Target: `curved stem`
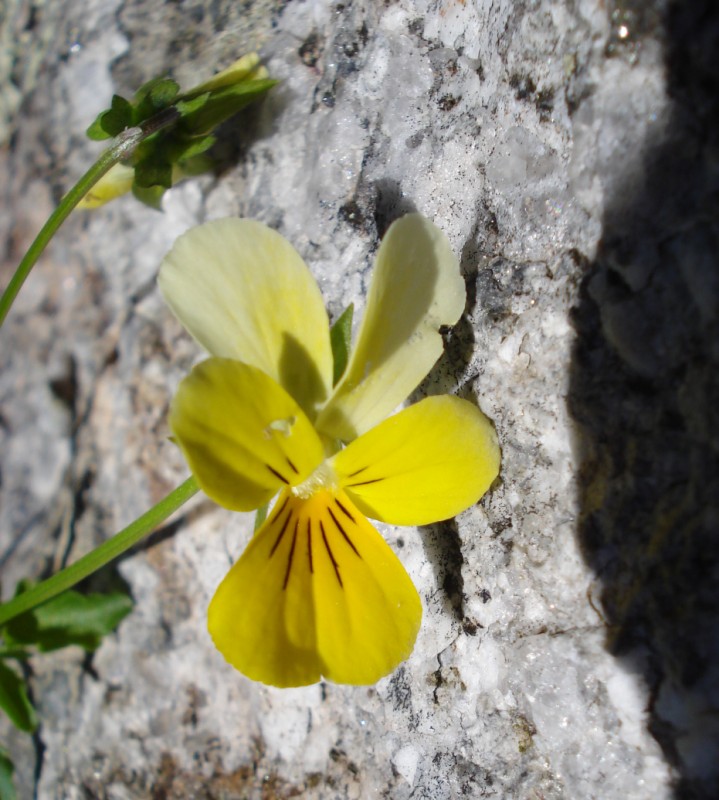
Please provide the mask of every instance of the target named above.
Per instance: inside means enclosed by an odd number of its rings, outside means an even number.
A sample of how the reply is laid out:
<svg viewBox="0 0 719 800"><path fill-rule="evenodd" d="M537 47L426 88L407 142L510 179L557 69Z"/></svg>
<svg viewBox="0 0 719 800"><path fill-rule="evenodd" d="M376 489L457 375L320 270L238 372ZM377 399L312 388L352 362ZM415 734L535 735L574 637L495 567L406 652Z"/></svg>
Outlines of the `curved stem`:
<svg viewBox="0 0 719 800"><path fill-rule="evenodd" d="M137 127L127 129L116 138L113 143L67 193L45 223L20 263L0 298L0 325L1 327L20 289L37 261L49 242L67 217L92 187L117 163L130 157L140 143L158 131L173 124L179 119L180 115L176 108L172 107L160 112Z"/></svg>
<svg viewBox="0 0 719 800"><path fill-rule="evenodd" d="M199 487L194 477L190 477L147 512L101 545L69 566L42 582L4 604L0 605L0 626L18 615L49 600L69 588L96 571L127 550L151 532L162 522L199 491Z"/></svg>

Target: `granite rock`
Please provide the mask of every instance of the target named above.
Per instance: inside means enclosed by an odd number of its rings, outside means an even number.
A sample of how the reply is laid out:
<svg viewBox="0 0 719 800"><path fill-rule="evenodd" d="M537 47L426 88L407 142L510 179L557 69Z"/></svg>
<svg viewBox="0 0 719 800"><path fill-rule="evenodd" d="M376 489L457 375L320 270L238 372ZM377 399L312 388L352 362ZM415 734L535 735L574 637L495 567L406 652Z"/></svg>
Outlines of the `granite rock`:
<svg viewBox="0 0 719 800"><path fill-rule="evenodd" d="M22 576L42 577L97 545L182 481L188 471L168 437L167 408L179 380L202 355L166 309L154 284L159 262L177 236L198 222L233 214L261 219L283 233L309 262L334 318L352 301L361 317L374 253L392 219L417 209L442 227L459 255L469 294L466 313L447 338L446 352L413 397L454 392L477 403L495 423L503 451L501 476L483 501L454 520L415 530L382 526L423 596L424 620L414 654L396 672L372 687L317 686L283 691L256 685L234 672L214 649L205 630L206 607L215 587L251 536L252 517L225 512L201 497L92 585L127 585L137 608L91 658L73 650L32 659L31 687L43 722L34 740L0 728L16 763L22 798L456 798L715 798L719 790L717 527L719 497L717 168L719 16L711 2L444 0L148 3L144 0L10 1L0 26L0 237L5 281L54 204L98 152L82 132L108 99L166 70L188 86L250 49L259 49L280 84L262 104L221 131L218 173L181 184L166 195L163 214L150 213L129 197L68 221L36 268L0 334L0 559L4 598Z"/></svg>

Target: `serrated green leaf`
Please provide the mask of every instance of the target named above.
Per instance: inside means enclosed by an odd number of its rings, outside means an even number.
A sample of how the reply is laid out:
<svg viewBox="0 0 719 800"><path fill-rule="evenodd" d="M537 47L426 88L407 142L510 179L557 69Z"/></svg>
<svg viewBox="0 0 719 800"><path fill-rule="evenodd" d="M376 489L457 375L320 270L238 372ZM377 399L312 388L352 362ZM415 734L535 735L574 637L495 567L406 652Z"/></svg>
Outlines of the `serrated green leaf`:
<svg viewBox="0 0 719 800"><path fill-rule="evenodd" d="M0 661L0 707L6 714L15 727L26 732L33 732L37 726L37 715L28 697L24 682L15 672Z"/></svg>
<svg viewBox="0 0 719 800"><path fill-rule="evenodd" d="M43 632L61 628L67 638L74 637L95 636L99 639L113 631L124 617L133 609L133 601L126 593L116 592L104 594L97 593L85 595L69 590L35 609L34 613Z"/></svg>
<svg viewBox="0 0 719 800"><path fill-rule="evenodd" d="M13 780L14 765L7 752L2 748L0 748L0 800L16 800L17 797Z"/></svg>
<svg viewBox="0 0 719 800"><path fill-rule="evenodd" d="M156 211L162 211L162 199L166 190L163 186L141 187L134 184L132 188L132 193L140 202Z"/></svg>
<svg viewBox="0 0 719 800"><path fill-rule="evenodd" d="M172 168L171 164L163 160L159 160L159 153L157 157L150 155L135 165L135 181L134 185L140 188L147 188L158 186L168 189L172 186Z"/></svg>
<svg viewBox="0 0 719 800"><path fill-rule="evenodd" d="M213 91L208 99L200 109L186 113L181 119L180 128L189 132L194 135L209 133L218 125L228 119L250 103L264 94L278 82L276 80L266 79L247 81Z"/></svg>
<svg viewBox="0 0 719 800"><path fill-rule="evenodd" d="M330 338L333 357L333 384L337 383L346 369L351 347L352 319L353 319L353 304L350 304L335 322L330 329Z"/></svg>
<svg viewBox="0 0 719 800"><path fill-rule="evenodd" d="M71 645L78 645L87 650L94 650L100 645L103 636L111 632L132 608L132 601L127 595L120 593L82 595L78 592L69 590L46 603L11 620L4 629L5 639L12 644L34 644L41 651L48 651Z"/></svg>

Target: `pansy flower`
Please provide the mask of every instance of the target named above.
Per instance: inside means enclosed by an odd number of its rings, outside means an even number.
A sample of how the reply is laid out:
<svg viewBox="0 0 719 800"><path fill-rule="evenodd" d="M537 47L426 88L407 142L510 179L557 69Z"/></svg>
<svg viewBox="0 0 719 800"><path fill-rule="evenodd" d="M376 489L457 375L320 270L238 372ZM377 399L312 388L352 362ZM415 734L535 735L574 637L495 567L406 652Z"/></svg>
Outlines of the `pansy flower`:
<svg viewBox="0 0 719 800"><path fill-rule="evenodd" d="M464 308L465 290L457 261L444 234L422 216L412 213L391 225L379 248L362 325L342 376L335 383L328 317L316 282L296 250L280 234L253 220L226 219L205 223L180 237L162 264L158 281L164 297L182 324L211 355L182 380L169 412L171 430L203 492L223 507L241 512L259 508L278 495L267 518L217 589L208 611L208 628L216 646L232 665L251 679L282 687L306 685L325 678L338 683L369 684L388 674L411 653L421 620L421 599L401 563L367 517L393 525L422 525L449 518L476 503L498 474L499 452L492 424L471 402L452 396L431 396L388 417L420 383L442 353L441 327L456 323Z"/></svg>

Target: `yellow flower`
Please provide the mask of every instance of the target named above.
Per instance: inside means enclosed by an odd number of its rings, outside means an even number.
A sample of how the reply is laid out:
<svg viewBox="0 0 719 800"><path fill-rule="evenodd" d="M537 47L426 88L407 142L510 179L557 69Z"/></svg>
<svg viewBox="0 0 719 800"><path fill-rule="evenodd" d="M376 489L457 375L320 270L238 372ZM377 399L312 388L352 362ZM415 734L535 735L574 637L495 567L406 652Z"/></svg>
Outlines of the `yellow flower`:
<svg viewBox="0 0 719 800"><path fill-rule="evenodd" d="M371 684L390 672L411 653L421 620L421 601L403 566L366 517L397 525L423 525L451 517L478 501L499 472L499 451L492 425L472 403L452 396L432 396L387 417L420 383L443 351L439 327L456 323L464 308L465 292L459 266L445 236L425 218L413 213L392 224L379 248L364 319L344 373L334 387L328 317L318 287L300 256L282 236L256 221L225 219L201 225L180 238L162 264L158 283L167 302L194 338L212 355L181 382L170 411L170 427L203 491L223 507L243 511L258 508L280 493L269 516L217 590L208 610L208 627L215 644L229 662L248 677L275 686L305 686L323 677L339 683Z"/></svg>

